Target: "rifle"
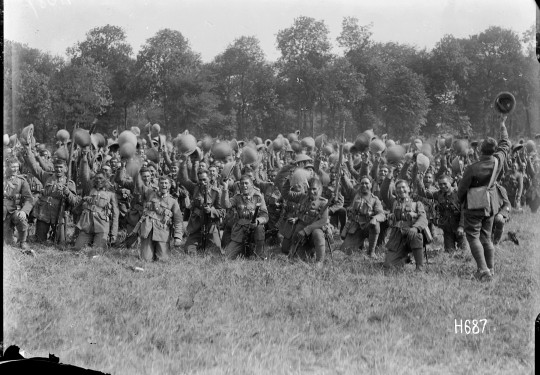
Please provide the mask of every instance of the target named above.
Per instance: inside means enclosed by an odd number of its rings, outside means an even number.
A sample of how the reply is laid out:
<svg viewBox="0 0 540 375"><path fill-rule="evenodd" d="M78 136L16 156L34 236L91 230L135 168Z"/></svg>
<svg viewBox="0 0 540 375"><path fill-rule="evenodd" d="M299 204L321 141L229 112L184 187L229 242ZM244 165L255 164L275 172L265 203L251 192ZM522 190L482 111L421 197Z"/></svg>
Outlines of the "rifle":
<svg viewBox="0 0 540 375"><path fill-rule="evenodd" d="M59 209L57 222L55 232L55 243L65 243L66 239L67 227L68 215L70 214L66 210L66 198L62 196L62 200ZM76 123L72 132L72 137L69 155L68 160L68 170L66 182L66 185L69 185L69 181L71 180L72 168L72 159L74 148L75 141L74 137L75 131L77 128L77 123Z"/></svg>
<svg viewBox="0 0 540 375"><path fill-rule="evenodd" d="M204 195L204 200L202 214L201 238L200 248L204 252L206 251L208 232L208 215L204 210L204 208L206 208L208 204L208 188L207 185L203 191Z"/></svg>
<svg viewBox="0 0 540 375"><path fill-rule="evenodd" d="M255 228L250 227L246 232L244 236L243 246L244 248L244 257L247 258L254 253L255 253L253 249L254 237ZM261 203L257 203L251 221L252 224L255 224L259 211Z"/></svg>
<svg viewBox="0 0 540 375"><path fill-rule="evenodd" d="M345 123L343 124L341 142L339 148L338 166L337 169L335 185L334 190L334 195L333 199L336 201L338 200L340 187L341 185L341 172L343 160L343 148L345 140L344 138L345 136Z"/></svg>

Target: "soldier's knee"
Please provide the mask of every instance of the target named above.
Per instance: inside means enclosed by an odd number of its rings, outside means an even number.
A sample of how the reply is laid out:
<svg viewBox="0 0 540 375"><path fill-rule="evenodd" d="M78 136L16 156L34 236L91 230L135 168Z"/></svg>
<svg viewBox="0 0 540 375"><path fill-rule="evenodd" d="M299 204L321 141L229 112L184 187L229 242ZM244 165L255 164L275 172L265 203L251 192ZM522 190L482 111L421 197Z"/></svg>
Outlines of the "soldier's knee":
<svg viewBox="0 0 540 375"><path fill-rule="evenodd" d="M369 224L369 231L376 234L379 234L381 230L381 227L379 222L374 223L376 224Z"/></svg>

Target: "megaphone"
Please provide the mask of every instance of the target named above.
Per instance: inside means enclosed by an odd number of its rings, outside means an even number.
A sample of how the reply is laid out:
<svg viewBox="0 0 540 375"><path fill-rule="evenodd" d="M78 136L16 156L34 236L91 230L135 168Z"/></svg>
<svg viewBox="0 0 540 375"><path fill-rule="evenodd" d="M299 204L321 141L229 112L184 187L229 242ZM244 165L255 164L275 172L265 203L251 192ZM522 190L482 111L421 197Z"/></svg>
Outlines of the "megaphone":
<svg viewBox="0 0 540 375"><path fill-rule="evenodd" d="M514 96L509 92L501 92L495 97L494 107L496 111L504 115L510 114L515 108L516 100Z"/></svg>

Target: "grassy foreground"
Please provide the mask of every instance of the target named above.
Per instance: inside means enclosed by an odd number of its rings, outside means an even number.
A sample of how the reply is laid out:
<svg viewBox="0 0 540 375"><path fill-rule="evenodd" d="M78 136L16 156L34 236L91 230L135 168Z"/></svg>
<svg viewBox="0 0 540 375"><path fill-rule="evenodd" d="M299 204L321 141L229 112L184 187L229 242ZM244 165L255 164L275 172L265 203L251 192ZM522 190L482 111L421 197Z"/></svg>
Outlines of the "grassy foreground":
<svg viewBox="0 0 540 375"><path fill-rule="evenodd" d="M358 254L348 257L337 251L321 270L299 262L292 263L280 257L265 261L225 261L217 256L188 256L176 251L168 263L142 263L128 250L113 250L99 256L90 250L78 253L35 245L36 257L24 255L17 248L3 248L4 322L4 347L17 343L30 356L46 356L52 352L62 362L115 374L467 374L532 374L534 370L534 320L540 309L540 254L539 215L514 215L507 228L518 232L520 247L506 241L497 247L495 277L492 283L480 283L471 279L475 266L470 254L454 256L431 253L427 274L416 274L410 265L403 273L384 275L380 267L382 259L371 261ZM488 319L481 333L465 335L465 320ZM463 323L463 333L456 333L456 320Z"/></svg>

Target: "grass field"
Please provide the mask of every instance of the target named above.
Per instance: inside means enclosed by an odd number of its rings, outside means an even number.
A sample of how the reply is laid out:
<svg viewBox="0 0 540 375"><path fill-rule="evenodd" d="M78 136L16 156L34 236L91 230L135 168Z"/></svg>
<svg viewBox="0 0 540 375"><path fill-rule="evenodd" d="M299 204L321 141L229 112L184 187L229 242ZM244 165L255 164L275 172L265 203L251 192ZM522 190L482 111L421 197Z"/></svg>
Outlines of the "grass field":
<svg viewBox="0 0 540 375"><path fill-rule="evenodd" d="M359 254L348 257L337 250L322 270L277 256L268 261L225 261L217 256L188 256L176 251L168 263L142 263L128 250L112 250L99 256L91 250L78 253L36 245L36 257L24 255L16 248L4 247L4 347L17 343L30 356L57 355L62 362L115 374L519 374L534 374L534 320L540 309L540 254L539 215L514 215L507 228L518 232L520 247L506 241L497 247L495 277L493 283L480 283L471 278L475 265L470 253L454 256L432 252L427 273L417 274L409 264L403 273L386 275L381 271L382 254L378 261L368 260ZM488 319L479 323L480 334L466 334L465 320ZM463 325L463 333L456 333L456 320Z"/></svg>

